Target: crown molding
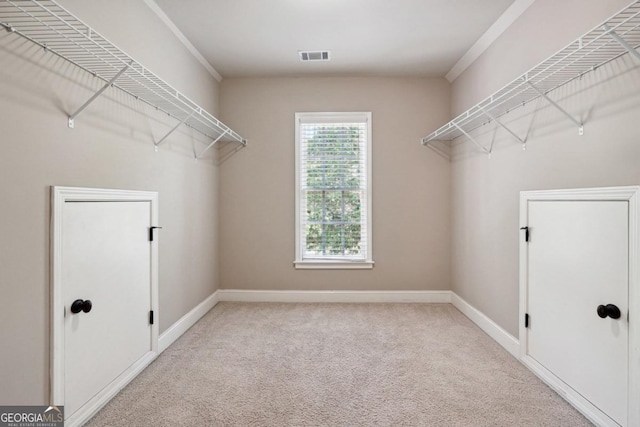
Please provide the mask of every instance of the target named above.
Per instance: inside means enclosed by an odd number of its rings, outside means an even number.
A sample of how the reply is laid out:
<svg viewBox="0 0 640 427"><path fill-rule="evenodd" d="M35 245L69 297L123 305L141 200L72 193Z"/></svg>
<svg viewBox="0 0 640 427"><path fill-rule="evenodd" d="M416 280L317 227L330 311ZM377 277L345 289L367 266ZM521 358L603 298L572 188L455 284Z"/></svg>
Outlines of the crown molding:
<svg viewBox="0 0 640 427"><path fill-rule="evenodd" d="M188 39L158 5L154 0L144 0L144 2L174 34L187 49L204 67L218 82L222 82L222 77L215 69L193 45Z"/></svg>
<svg viewBox="0 0 640 427"><path fill-rule="evenodd" d="M481 56L491 45L501 35L533 4L535 0L515 0L513 4L508 8L505 11L496 21L458 61L445 76L448 81L452 83L457 78Z"/></svg>

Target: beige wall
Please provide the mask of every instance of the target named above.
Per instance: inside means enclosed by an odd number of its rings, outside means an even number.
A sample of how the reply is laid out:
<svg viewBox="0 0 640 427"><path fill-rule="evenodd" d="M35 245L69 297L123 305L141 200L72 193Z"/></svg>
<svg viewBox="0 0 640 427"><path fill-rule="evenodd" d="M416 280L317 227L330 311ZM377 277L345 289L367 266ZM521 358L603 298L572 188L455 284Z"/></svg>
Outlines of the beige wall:
<svg viewBox="0 0 640 427"><path fill-rule="evenodd" d="M449 84L443 79L375 78L274 78L256 79L223 79L220 92L221 118L249 139L249 145L220 166L220 259L221 287L241 289L352 290L406 290L449 289L450 259L449 163L420 145L419 140L427 131L448 119L449 103ZM306 111L372 111L373 131L373 251L375 266L373 270L343 271L295 270L293 266L294 254L294 113Z"/></svg>
<svg viewBox="0 0 640 427"><path fill-rule="evenodd" d="M456 147L452 170L453 249L452 264L453 290L516 337L518 333L518 249L519 241L518 204L520 191L529 190L640 184L640 138L636 123L640 115L640 75L639 64L628 56L550 94L574 115L585 121L585 135L580 137L575 126L560 113L541 101L512 112L503 119L521 136L528 135L527 151L523 151L502 129L496 132L496 147L491 160L473 150L469 142ZM468 70L452 86L452 111L460 113L569 43L626 5L628 1L573 0L569 1L537 0L513 26ZM475 136L488 146L493 134L493 126L486 126Z"/></svg>
<svg viewBox="0 0 640 427"><path fill-rule="evenodd" d="M212 159L193 162L190 131L177 132L154 154L153 143L176 123L118 90L110 89L77 119L75 130L67 128L67 115L83 103L100 85L99 81L60 59L5 31L0 34L0 255L0 404L49 404L49 255L49 186L56 185L147 190L160 192L160 237L159 316L161 333L217 288L217 168ZM209 110L216 114L218 84L186 50L142 0L62 0L62 4L161 77Z"/></svg>

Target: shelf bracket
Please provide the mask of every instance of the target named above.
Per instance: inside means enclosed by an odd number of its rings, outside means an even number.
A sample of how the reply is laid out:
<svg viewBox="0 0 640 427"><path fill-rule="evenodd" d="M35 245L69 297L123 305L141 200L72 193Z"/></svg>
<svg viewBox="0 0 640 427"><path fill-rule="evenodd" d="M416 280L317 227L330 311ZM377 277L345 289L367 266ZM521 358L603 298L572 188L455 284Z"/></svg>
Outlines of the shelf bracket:
<svg viewBox="0 0 640 427"><path fill-rule="evenodd" d="M491 156L491 151L487 149L474 138L470 135L463 129L454 122L453 121L453 125L461 132L472 142L485 153Z"/></svg>
<svg viewBox="0 0 640 427"><path fill-rule="evenodd" d="M222 133L215 139L198 155L196 155L196 160L202 158L203 155L220 140L230 131L227 129Z"/></svg>
<svg viewBox="0 0 640 427"><path fill-rule="evenodd" d="M159 146L173 133L182 125L195 114L197 110L193 110L190 114L177 124L164 136L157 142L154 143L155 147L155 151L157 152Z"/></svg>
<svg viewBox="0 0 640 427"><path fill-rule="evenodd" d="M515 139L523 145L523 147L526 145L526 141L521 138L514 132L502 123L495 117L485 109L481 107L479 107L482 112L488 117L514 137Z"/></svg>
<svg viewBox="0 0 640 427"><path fill-rule="evenodd" d="M73 114L69 116L69 120L68 122L70 128L74 128L74 122L78 115L79 115L96 99L108 88L113 85L118 78L129 68L131 64L128 64L122 69L108 82L99 90L88 100Z"/></svg>
<svg viewBox="0 0 640 427"><path fill-rule="evenodd" d="M640 60L640 53L635 49L611 28L607 25L605 23L602 27L610 36L630 53L638 59Z"/></svg>
<svg viewBox="0 0 640 427"><path fill-rule="evenodd" d="M582 136L584 132L584 128L582 123L576 119L558 104L546 95L543 91L538 88L528 80L524 81L541 96L549 102L553 106L565 115L569 119L577 125L579 129L579 135Z"/></svg>

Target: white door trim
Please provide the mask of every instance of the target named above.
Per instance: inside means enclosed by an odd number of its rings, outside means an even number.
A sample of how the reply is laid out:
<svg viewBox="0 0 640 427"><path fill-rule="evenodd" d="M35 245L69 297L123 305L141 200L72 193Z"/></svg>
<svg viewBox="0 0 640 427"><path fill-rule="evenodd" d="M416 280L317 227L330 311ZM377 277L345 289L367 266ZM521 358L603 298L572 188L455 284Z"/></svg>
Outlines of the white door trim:
<svg viewBox="0 0 640 427"><path fill-rule="evenodd" d="M520 227L528 226L528 201L627 201L629 205L629 372L628 408L628 426L640 426L640 407L636 402L640 401L640 273L639 269L640 245L640 227L639 220L640 186L536 191L524 191L520 193ZM527 330L524 325L524 316L527 311L528 246L521 235L520 242L520 266L519 271L520 309L519 332L520 354L522 362L588 418L597 425L617 425L605 414L548 371L527 354Z"/></svg>
<svg viewBox="0 0 640 427"><path fill-rule="evenodd" d="M152 224L158 225L158 196L156 192L66 187L51 187L51 295L50 366L51 384L50 395L51 405L65 405L65 370L64 301L62 281L62 239L64 227L63 220L63 209L66 202L73 201L87 202L96 201L139 201L150 202ZM152 341L151 350L101 392L90 400L71 417L65 421L65 426L81 425L91 417L152 361L158 356L158 247L157 240L151 246L151 306L156 318L152 327Z"/></svg>

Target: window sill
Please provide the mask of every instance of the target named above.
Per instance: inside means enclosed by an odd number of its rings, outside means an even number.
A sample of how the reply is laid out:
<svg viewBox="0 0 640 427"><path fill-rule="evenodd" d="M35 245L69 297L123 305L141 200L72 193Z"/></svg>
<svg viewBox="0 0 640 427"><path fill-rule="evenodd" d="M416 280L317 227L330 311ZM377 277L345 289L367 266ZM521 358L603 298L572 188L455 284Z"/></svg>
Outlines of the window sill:
<svg viewBox="0 0 640 427"><path fill-rule="evenodd" d="M315 260L311 261L295 261L294 265L296 269L373 269L374 265L374 261L328 261Z"/></svg>

